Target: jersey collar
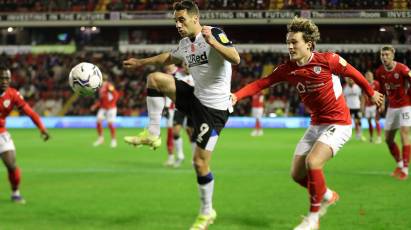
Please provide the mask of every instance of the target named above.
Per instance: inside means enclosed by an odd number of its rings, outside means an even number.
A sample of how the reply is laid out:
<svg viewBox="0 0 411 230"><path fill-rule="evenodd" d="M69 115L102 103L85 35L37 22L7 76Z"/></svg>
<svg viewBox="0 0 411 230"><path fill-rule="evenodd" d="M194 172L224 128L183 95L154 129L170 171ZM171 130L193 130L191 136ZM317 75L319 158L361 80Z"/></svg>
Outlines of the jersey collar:
<svg viewBox="0 0 411 230"><path fill-rule="evenodd" d="M394 60L394 64L391 70L388 70L385 65L383 65L384 69L388 72L392 72L395 68L397 64L396 60L395 62Z"/></svg>

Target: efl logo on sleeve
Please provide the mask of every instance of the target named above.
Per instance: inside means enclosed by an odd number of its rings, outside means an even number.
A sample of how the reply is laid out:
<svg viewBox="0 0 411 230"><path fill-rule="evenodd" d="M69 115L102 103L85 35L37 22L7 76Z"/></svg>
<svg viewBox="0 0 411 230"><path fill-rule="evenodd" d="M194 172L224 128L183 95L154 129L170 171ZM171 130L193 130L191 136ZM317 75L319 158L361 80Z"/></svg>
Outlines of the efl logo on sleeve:
<svg viewBox="0 0 411 230"><path fill-rule="evenodd" d="M222 43L224 43L224 44L229 42L229 41L227 37L224 33L221 33L218 35Z"/></svg>

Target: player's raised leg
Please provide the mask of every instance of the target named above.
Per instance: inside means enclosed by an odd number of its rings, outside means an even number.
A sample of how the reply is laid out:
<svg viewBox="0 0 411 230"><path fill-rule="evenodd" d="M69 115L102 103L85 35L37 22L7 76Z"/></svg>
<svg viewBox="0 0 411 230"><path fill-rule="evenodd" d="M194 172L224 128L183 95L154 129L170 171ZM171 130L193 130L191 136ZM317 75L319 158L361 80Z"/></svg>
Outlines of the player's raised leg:
<svg viewBox="0 0 411 230"><path fill-rule="evenodd" d="M161 144L160 131L160 124L162 112L165 105L164 95L175 101L175 94L176 90L173 76L159 72L154 72L156 73L149 74L147 78L147 99L146 97L149 120L148 128L136 136L127 136L124 138L127 143L138 146L139 145L147 145L154 149L158 148Z"/></svg>
<svg viewBox="0 0 411 230"><path fill-rule="evenodd" d="M16 164L15 156L15 152L14 150L11 150L0 153L0 155L7 169L8 173L8 177L10 184L12 192L11 199L11 201L20 204L25 204L25 200L24 199L21 195L19 189L20 182L21 178L21 174L20 170Z"/></svg>

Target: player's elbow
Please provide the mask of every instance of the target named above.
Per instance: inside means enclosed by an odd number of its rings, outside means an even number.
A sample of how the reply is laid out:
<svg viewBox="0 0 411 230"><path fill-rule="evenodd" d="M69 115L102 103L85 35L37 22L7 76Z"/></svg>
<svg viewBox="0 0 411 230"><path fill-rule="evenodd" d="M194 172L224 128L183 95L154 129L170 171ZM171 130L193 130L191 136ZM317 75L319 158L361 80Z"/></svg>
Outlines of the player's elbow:
<svg viewBox="0 0 411 230"><path fill-rule="evenodd" d="M237 52L236 55L235 54L231 61L232 66L233 65L237 65L240 64L241 59L240 58L239 54Z"/></svg>

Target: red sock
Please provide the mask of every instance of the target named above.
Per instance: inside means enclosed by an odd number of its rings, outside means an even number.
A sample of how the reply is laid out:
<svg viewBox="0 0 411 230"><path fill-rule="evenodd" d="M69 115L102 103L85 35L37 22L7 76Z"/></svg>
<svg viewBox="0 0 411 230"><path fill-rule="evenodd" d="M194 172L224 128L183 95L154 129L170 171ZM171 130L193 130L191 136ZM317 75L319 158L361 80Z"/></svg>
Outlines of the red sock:
<svg viewBox="0 0 411 230"><path fill-rule="evenodd" d="M403 148L403 167L407 168L409 164L410 154L410 145L404 145Z"/></svg>
<svg viewBox="0 0 411 230"><path fill-rule="evenodd" d="M369 123L369 129L370 137L373 137L373 126L371 121L367 122Z"/></svg>
<svg viewBox="0 0 411 230"><path fill-rule="evenodd" d="M303 187L306 188L308 188L308 178L306 177L302 179L295 182L297 183Z"/></svg>
<svg viewBox="0 0 411 230"><path fill-rule="evenodd" d="M256 121L255 129L259 130L260 128L261 130L261 126L260 119L257 118Z"/></svg>
<svg viewBox="0 0 411 230"><path fill-rule="evenodd" d="M322 169L309 169L308 172L308 189L310 196L310 204L311 204L310 208L310 212L318 212L320 208L321 202L326 191L325 179L323 173Z"/></svg>
<svg viewBox="0 0 411 230"><path fill-rule="evenodd" d="M98 136L102 136L103 132L102 122L100 121L98 121L97 124L97 130Z"/></svg>
<svg viewBox="0 0 411 230"><path fill-rule="evenodd" d="M173 153L174 146L173 135L173 130L172 128L168 128L167 131L167 147L168 155L172 155Z"/></svg>
<svg viewBox="0 0 411 230"><path fill-rule="evenodd" d="M12 191L14 191L18 190L20 182L21 176L20 170L17 166L14 170L15 171L9 170L8 172L8 176Z"/></svg>
<svg viewBox="0 0 411 230"><path fill-rule="evenodd" d="M115 127L113 123L109 122L108 125L108 126L110 130L111 138L114 139L116 138L116 131Z"/></svg>
<svg viewBox="0 0 411 230"><path fill-rule="evenodd" d="M393 143L389 145L390 152L393 157L394 158L396 162L400 162L401 160L400 152L398 147L396 143L394 141Z"/></svg>
<svg viewBox="0 0 411 230"><path fill-rule="evenodd" d="M356 134L360 134L360 125L357 123L355 123L355 126Z"/></svg>
<svg viewBox="0 0 411 230"><path fill-rule="evenodd" d="M381 136L381 129L380 122L378 121L376 121L376 128L378 136Z"/></svg>

